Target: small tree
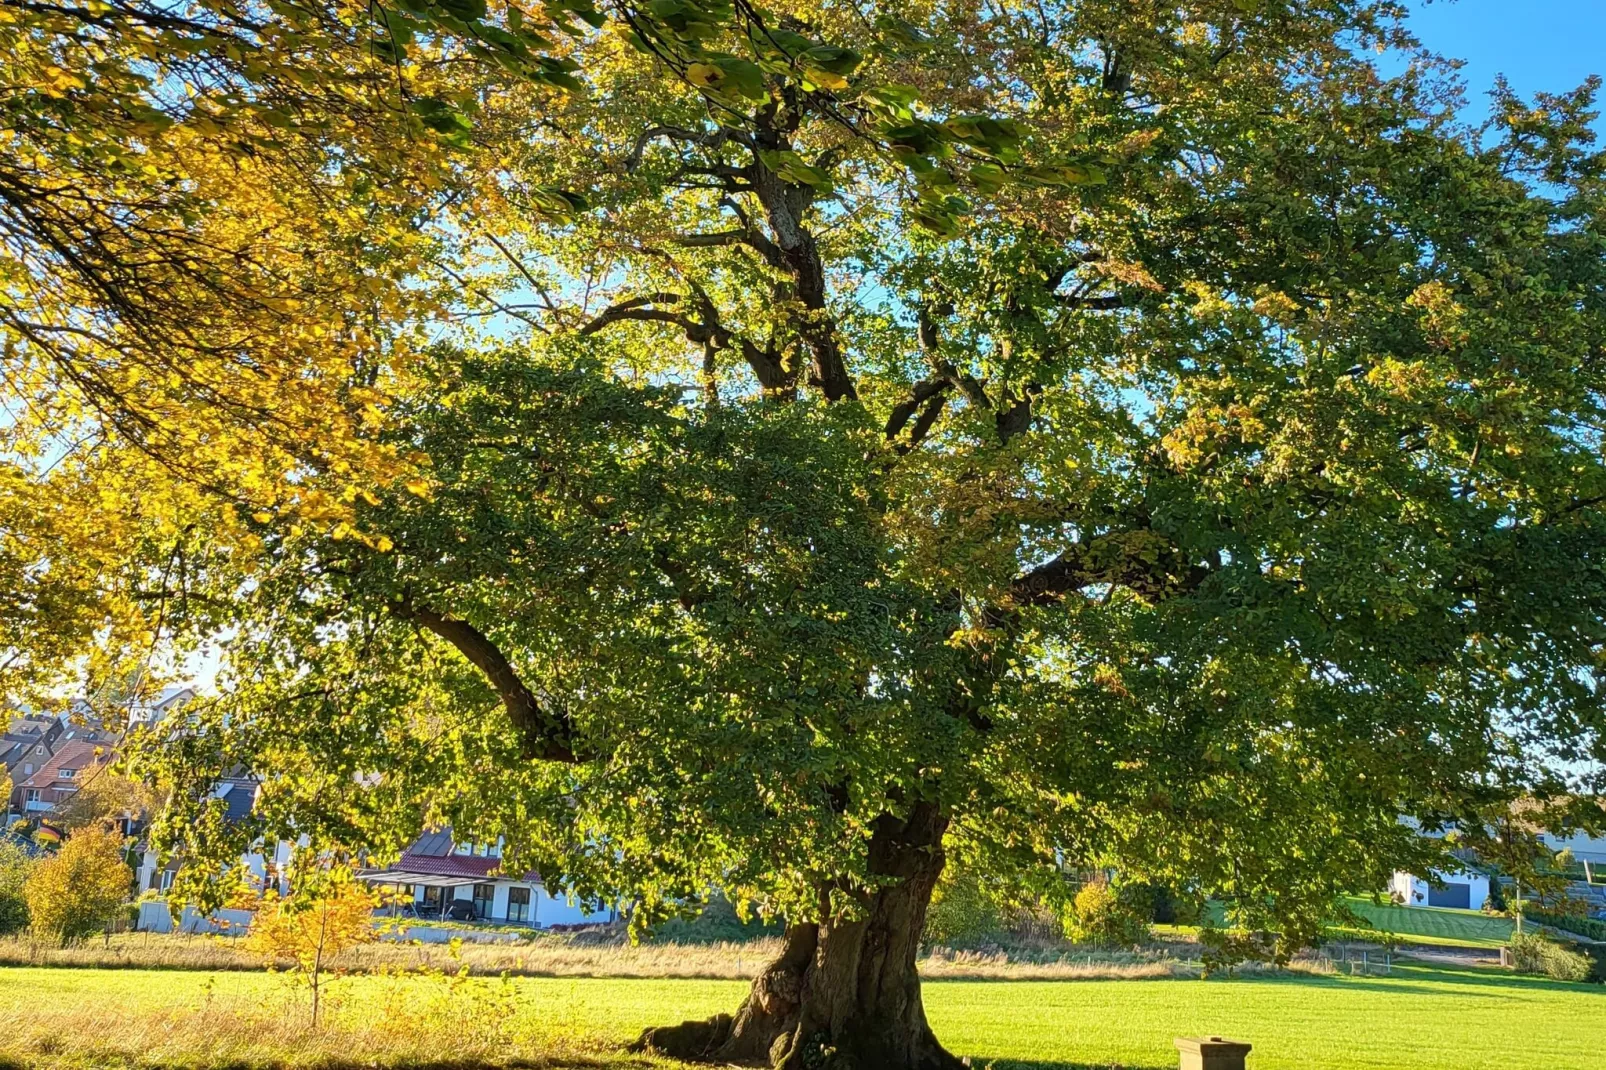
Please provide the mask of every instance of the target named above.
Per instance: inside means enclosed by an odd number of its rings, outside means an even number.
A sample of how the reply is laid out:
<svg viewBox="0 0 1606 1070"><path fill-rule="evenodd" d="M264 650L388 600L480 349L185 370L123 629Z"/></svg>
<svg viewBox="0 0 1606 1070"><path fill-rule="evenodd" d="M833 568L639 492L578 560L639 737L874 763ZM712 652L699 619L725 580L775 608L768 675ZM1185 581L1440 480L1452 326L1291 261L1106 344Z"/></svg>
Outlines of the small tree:
<svg viewBox="0 0 1606 1070"><path fill-rule="evenodd" d="M126 816L138 819L148 814L153 805L153 798L149 789L139 782L107 772L97 775L58 807L56 816L66 829L75 830L96 826L113 826Z"/></svg>
<svg viewBox="0 0 1606 1070"><path fill-rule="evenodd" d="M24 893L24 886L35 864L34 860L21 844L8 838L0 838L0 935L5 935L21 930L28 925L29 915Z"/></svg>
<svg viewBox="0 0 1606 1070"><path fill-rule="evenodd" d="M332 876L318 887L282 899L270 890L263 898L247 937L247 948L265 959L271 965L292 958L310 986L311 997L311 1022L315 1028L318 1023L323 976L328 964L345 949L375 939L371 916L375 903L373 893L345 876Z"/></svg>
<svg viewBox="0 0 1606 1070"><path fill-rule="evenodd" d="M23 888L33 931L57 940L64 946L103 929L106 924L116 918L132 887L132 873L123 860L121 837L107 829L83 829L65 842L57 854L35 864Z"/></svg>
<svg viewBox="0 0 1606 1070"><path fill-rule="evenodd" d="M1148 912L1136 900L1141 889L1117 888L1104 878L1088 882L1077 894L1064 921L1066 937L1073 941L1111 947L1128 946L1144 942L1149 934L1147 922Z"/></svg>

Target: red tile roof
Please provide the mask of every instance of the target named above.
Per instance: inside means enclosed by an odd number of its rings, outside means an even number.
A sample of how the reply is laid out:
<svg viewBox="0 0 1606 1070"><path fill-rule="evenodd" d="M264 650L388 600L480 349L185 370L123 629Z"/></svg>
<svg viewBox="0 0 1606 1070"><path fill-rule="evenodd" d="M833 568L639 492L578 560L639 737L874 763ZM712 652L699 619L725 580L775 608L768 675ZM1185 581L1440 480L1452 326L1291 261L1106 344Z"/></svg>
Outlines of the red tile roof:
<svg viewBox="0 0 1606 1070"><path fill-rule="evenodd" d="M47 761L21 783L18 787L37 788L51 787L58 782L75 787L83 782L86 776L86 771L112 760L113 754L111 747L103 743L78 740L68 740L60 745ZM75 777L63 779L60 775L61 769L75 769Z"/></svg>
<svg viewBox="0 0 1606 1070"><path fill-rule="evenodd" d="M500 866L501 859L486 856L449 854L443 856L418 854L407 851L391 869L405 872L447 877L517 880L539 883L541 879L538 873L527 873L521 878L511 874L499 873L493 875L492 871Z"/></svg>

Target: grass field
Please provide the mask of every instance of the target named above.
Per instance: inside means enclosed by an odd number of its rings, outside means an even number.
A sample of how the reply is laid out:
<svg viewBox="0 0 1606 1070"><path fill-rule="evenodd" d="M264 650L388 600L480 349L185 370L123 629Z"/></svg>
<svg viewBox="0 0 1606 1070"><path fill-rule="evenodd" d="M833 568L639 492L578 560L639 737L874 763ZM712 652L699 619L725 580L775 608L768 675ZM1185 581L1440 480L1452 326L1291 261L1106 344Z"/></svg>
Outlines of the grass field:
<svg viewBox="0 0 1606 1070"><path fill-rule="evenodd" d="M1347 904L1379 930L1393 933L1400 943L1428 943L1494 949L1510 941L1514 923L1508 918L1487 916L1477 911L1440 908L1406 907L1374 904L1369 899L1351 897ZM1347 930L1363 937L1376 935L1362 930Z"/></svg>
<svg viewBox="0 0 1606 1070"><path fill-rule="evenodd" d="M305 996L283 977L263 973L15 968L0 970L0 1061L39 1070L90 1067L202 1068L508 1065L612 1067L668 1065L619 1055L617 1046L644 1027L734 1008L745 988L733 981L564 978L462 981L448 978L351 977L337 982L330 1020L318 1035L305 1029ZM1255 1043L1250 1070L1292 1070L1296 1068L1436 1070L1477 1066L1494 1070L1579 1070L1600 1065L1600 1022L1606 1019L1606 989L1478 971L1397 966L1393 977L1261 977L1216 981L930 982L925 1000L934 1027L951 1049L999 1070L1040 1070L1118 1066L1130 1070L1170 1070L1178 1064L1171 1040L1178 1035L1225 1034Z"/></svg>

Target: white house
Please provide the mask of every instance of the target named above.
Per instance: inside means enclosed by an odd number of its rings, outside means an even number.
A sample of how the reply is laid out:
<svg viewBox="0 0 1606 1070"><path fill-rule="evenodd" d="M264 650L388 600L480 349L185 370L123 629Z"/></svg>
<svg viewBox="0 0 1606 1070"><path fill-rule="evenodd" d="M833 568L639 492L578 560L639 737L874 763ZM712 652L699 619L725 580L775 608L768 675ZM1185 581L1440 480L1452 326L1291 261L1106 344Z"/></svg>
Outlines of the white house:
<svg viewBox="0 0 1606 1070"><path fill-rule="evenodd" d="M260 890L272 889L282 895L288 893L289 868L294 846L286 841L279 841L271 845L263 843L241 856L241 861L255 887ZM248 777L231 777L220 781L212 796L223 800L226 806L224 821L231 823L246 819L253 811L259 786L257 781ZM166 894L182 864L182 859L170 859L164 866L154 851L147 847L144 851L138 873L138 887L141 892L152 891Z"/></svg>
<svg viewBox="0 0 1606 1070"><path fill-rule="evenodd" d="M382 890L399 893L399 912L436 918L455 901L472 908L474 919L543 928L562 925L611 922L617 918L617 909L608 903L583 904L560 890L554 896L538 873L502 874L500 845L455 843L450 829L427 833L414 842L393 866L358 873L358 878Z"/></svg>
<svg viewBox="0 0 1606 1070"><path fill-rule="evenodd" d="M1387 889L1392 899L1407 906L1425 906L1470 909L1481 909L1490 892L1490 880L1486 875L1469 869L1432 870L1435 883L1402 871L1395 872Z"/></svg>

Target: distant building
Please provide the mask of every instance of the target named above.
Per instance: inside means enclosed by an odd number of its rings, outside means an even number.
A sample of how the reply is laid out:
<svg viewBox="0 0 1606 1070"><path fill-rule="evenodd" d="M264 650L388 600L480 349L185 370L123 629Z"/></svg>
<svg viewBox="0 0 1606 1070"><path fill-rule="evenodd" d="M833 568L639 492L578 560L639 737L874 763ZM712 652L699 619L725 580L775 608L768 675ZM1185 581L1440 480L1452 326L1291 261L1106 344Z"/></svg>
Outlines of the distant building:
<svg viewBox="0 0 1606 1070"><path fill-rule="evenodd" d="M93 740L68 738L59 744L40 766L15 784L14 797L20 797L19 812L28 817L35 818L51 812L77 792L87 780L98 774L112 759L114 751L105 743Z"/></svg>
<svg viewBox="0 0 1606 1070"><path fill-rule="evenodd" d="M259 891L271 890L283 896L288 893L293 845L285 840L273 844L259 843L241 856L241 863L255 889ZM256 778L244 774L222 779L211 795L225 803L223 820L230 825L243 821L253 813L261 783ZM169 891L184 861L177 857L163 861L148 845L143 852L138 874L139 891L163 894Z"/></svg>
<svg viewBox="0 0 1606 1070"><path fill-rule="evenodd" d="M157 696L148 703L135 704L129 707L127 726L129 730L156 724L165 720L197 697L195 688L185 685L164 688Z"/></svg>
<svg viewBox="0 0 1606 1070"><path fill-rule="evenodd" d="M12 786L12 791L0 804L7 817L23 813L24 794L20 783L29 778L49 761L64 731L63 721L58 717L33 714L23 714L12 718L0 740L0 763Z"/></svg>
<svg viewBox="0 0 1606 1070"><path fill-rule="evenodd" d="M1477 910L1482 908L1490 893L1490 880L1488 875L1469 869L1432 870L1430 881L1405 872L1395 872L1389 886L1389 894L1395 901L1407 906L1426 906Z"/></svg>
<svg viewBox="0 0 1606 1070"><path fill-rule="evenodd" d="M501 847L496 844L455 843L450 829L427 833L414 842L393 866L358 873L360 879L383 890L398 892L400 903L393 909L405 916L427 918L469 913L477 920L545 928L557 925L613 922L618 916L615 906L606 903L582 904L560 890L554 896L539 873L513 875L501 873Z"/></svg>

